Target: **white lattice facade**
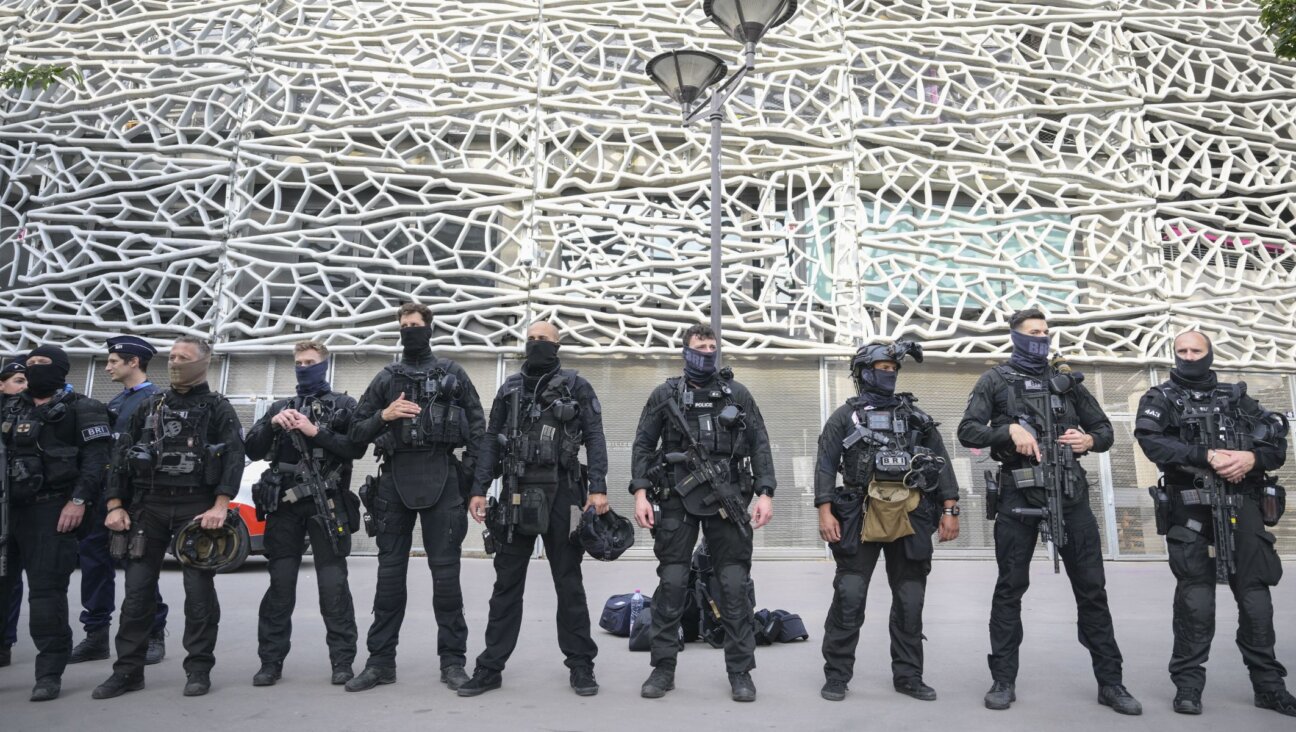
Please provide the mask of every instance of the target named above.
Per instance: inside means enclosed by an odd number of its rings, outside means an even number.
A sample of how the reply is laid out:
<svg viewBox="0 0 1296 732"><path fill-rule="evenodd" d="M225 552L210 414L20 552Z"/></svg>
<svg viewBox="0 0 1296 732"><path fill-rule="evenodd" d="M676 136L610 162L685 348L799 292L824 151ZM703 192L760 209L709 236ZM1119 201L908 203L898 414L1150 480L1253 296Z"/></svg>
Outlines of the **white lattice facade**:
<svg viewBox="0 0 1296 732"><path fill-rule="evenodd" d="M284 390L269 353L320 335L338 354L334 377L360 388L378 366L360 354L394 354L394 307L413 296L434 308L436 348L481 361L485 394L515 351L523 322L552 318L562 328L566 355L613 356L654 377L664 368L644 358L676 353L686 327L708 316L708 151L705 129L678 126L679 112L643 74L644 62L667 47L698 46L736 60L739 48L703 19L700 0L0 0L0 65L71 62L85 78L46 89L0 95L0 354L59 341L84 356L121 331L153 338L160 345L183 332L213 337L230 361L223 384L231 392L262 400ZM937 399L964 388L962 379L1008 349L1003 322L1008 311L1040 303L1052 312L1064 352L1127 391L1142 392L1168 357L1172 334L1198 324L1218 334L1219 364L1249 371L1289 410L1296 362L1296 65L1275 58L1248 0L806 0L759 48L756 73L732 102L723 147L726 353L750 364L752 379L806 379L808 402L780 426L788 457L779 481L795 496L804 481L805 435L841 395L834 357L850 353L860 339L892 335L925 341L960 386L908 385ZM1135 489L1105 466L1106 492ZM804 526L774 544L815 543ZM1129 411L1115 386L1108 407Z"/></svg>

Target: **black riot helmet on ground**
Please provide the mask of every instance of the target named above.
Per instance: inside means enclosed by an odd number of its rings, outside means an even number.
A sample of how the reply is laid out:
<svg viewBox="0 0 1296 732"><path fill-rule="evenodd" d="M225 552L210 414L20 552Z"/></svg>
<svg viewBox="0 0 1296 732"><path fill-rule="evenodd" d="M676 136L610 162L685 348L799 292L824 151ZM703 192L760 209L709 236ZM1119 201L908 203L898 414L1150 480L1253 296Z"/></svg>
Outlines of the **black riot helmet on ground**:
<svg viewBox="0 0 1296 732"><path fill-rule="evenodd" d="M218 529L204 529L201 525L201 518L197 517L180 529L175 538L174 554L182 565L210 572L218 572L237 563L241 563L247 554L246 533L241 519L236 511L230 510L222 527Z"/></svg>
<svg viewBox="0 0 1296 732"><path fill-rule="evenodd" d="M852 379L858 392L863 392L866 386L860 374L866 369L872 369L875 363L882 361L889 361L895 363L897 370L901 367L904 359L911 355L917 363L923 362L923 352L922 345L914 341L903 340L892 343L871 343L860 347L852 359L850 367Z"/></svg>
<svg viewBox="0 0 1296 732"><path fill-rule="evenodd" d="M604 515L598 515L592 507L583 513L575 537L584 550L593 558L602 561L612 561L621 556L634 542L634 527L628 519L617 514L610 509Z"/></svg>

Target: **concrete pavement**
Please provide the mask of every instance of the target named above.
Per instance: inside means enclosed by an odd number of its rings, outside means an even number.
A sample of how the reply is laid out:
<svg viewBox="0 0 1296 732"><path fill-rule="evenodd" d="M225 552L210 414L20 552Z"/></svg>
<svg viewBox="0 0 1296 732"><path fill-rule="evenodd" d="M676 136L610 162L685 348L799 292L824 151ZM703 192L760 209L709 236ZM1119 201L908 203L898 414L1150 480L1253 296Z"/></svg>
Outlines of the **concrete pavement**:
<svg viewBox="0 0 1296 732"><path fill-rule="evenodd" d="M230 728L269 730L390 730L425 727L482 730L667 730L685 727L813 730L872 729L1117 730L1296 730L1296 720L1254 708L1249 683L1234 642L1237 609L1226 589L1220 589L1218 628L1201 718L1182 717L1170 711L1173 688L1165 671L1171 646L1169 618L1173 581L1164 562L1108 563L1108 590L1126 666L1126 686L1145 704L1143 717L1124 718L1095 703L1096 689L1086 652L1076 640L1074 603L1065 576L1053 576L1050 565L1037 561L1024 606L1026 631L1017 703L1007 712L986 711L980 701L990 682L986 667L988 606L995 573L991 561L938 560L930 579L925 620L928 683L939 691L940 700L924 704L891 690L886 622L890 600L881 566L875 576L854 679L845 702L825 702L817 694L823 681L819 642L831 592L832 565L825 561L764 561L754 565L758 607L783 608L802 614L811 633L810 642L759 648L754 678L760 697L753 705L730 702L721 651L692 643L680 658L676 690L661 700L641 700L637 689L649 672L647 653L629 653L625 641L597 629L599 696L579 699L570 690L553 629L555 602L546 562L532 561L522 639L505 674L503 688L474 699L460 699L438 682L430 577L422 559L411 559L409 606L398 659L398 683L355 694L328 685L329 670L311 563L303 564L292 651L278 686L255 689L257 608L267 583L264 561L256 558L237 573L217 578L223 614L211 695L183 698L182 593L178 566L170 562L163 574L163 592L173 608L166 661L147 669L147 689L114 700L94 701L89 692L111 672L109 660L69 666L59 701L28 703L34 654L24 620L12 667L0 669L0 731L83 730L111 718L113 728L133 731ZM655 564L645 561L587 562L584 569L593 624L609 594L655 588ZM465 559L463 575L472 656L480 652L493 573L488 560ZM1296 664L1296 581L1275 589L1280 659ZM361 669L376 569L374 557L355 557L351 563L352 588L360 614L361 644L356 670ZM76 618L78 578L74 577L72 618Z"/></svg>

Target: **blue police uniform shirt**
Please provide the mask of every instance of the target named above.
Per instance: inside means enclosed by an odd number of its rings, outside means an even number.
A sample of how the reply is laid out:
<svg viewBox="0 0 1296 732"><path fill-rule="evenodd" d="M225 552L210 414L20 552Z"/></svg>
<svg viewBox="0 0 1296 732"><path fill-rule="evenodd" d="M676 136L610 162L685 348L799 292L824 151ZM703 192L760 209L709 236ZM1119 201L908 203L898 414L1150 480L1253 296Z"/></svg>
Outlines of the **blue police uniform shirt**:
<svg viewBox="0 0 1296 732"><path fill-rule="evenodd" d="M162 391L148 380L132 388L125 389L112 399L107 406L110 414L116 414L117 418L111 426L115 434L120 432L128 424L131 417L138 407L154 394L158 394Z"/></svg>

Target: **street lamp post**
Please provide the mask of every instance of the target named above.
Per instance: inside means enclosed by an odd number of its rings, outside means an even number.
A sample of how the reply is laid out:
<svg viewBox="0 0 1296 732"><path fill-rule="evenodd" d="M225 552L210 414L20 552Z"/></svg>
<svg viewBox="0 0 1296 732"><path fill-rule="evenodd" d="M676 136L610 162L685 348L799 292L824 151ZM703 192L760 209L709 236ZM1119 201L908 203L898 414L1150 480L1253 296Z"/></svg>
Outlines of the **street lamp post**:
<svg viewBox="0 0 1296 732"><path fill-rule="evenodd" d="M797 10L797 0L705 0L703 7L706 17L744 47L742 64L734 74L725 79L728 69L720 57L711 53L692 50L673 50L654 56L646 66L646 73L673 100L681 106L683 126L687 126L705 114L710 124L710 297L710 318L717 344L717 367L722 360L721 311L721 218L722 212L721 141L724 104L747 75L754 70L756 45L770 29L786 22ZM706 89L720 83L707 100L699 102Z"/></svg>

